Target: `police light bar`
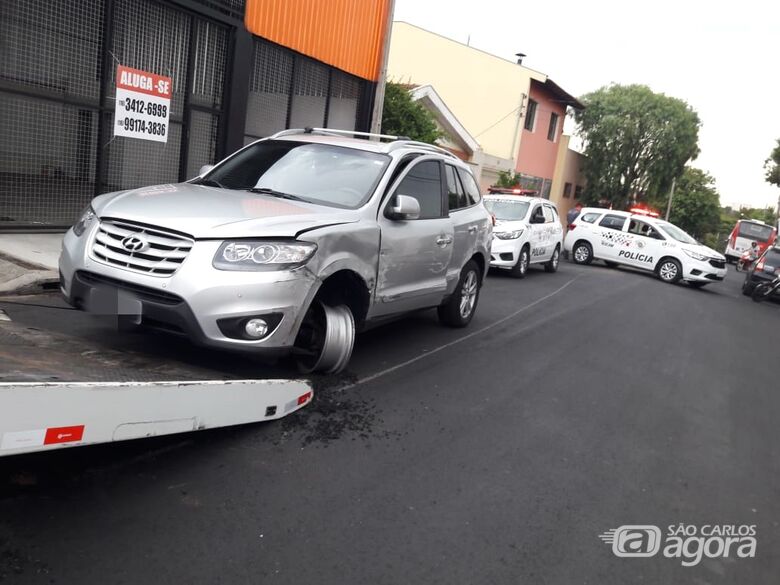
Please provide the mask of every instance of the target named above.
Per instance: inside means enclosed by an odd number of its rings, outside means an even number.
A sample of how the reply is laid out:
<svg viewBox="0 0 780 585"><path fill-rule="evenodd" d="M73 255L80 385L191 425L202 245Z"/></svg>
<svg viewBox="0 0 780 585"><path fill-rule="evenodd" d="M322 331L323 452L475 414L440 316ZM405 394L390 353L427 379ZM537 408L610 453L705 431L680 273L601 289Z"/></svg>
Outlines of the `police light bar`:
<svg viewBox="0 0 780 585"><path fill-rule="evenodd" d="M488 192L491 194L504 194L527 195L532 195L537 194L535 190L526 189L518 188L511 188L489 187Z"/></svg>
<svg viewBox="0 0 780 585"><path fill-rule="evenodd" d="M659 217L659 213L645 208L634 207L630 209L630 212L635 214L644 215L652 217Z"/></svg>

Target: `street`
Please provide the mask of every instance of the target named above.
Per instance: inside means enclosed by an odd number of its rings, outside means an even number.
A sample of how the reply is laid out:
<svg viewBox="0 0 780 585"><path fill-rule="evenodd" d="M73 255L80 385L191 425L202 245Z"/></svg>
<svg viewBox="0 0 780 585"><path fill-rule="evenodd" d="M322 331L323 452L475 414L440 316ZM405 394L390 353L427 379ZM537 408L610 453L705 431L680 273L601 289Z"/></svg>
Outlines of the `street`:
<svg viewBox="0 0 780 585"><path fill-rule="evenodd" d="M347 374L314 379L315 402L287 419L244 427L0 459L0 582L69 584L362 583L535 583L769 583L777 581L780 509L780 434L775 342L780 306L775 303L755 304L739 293L743 276L730 267L726 282L699 289L665 283L637 271L563 263L555 275L534 267L523 281L491 272L482 291L477 314L468 329L441 328L430 310L360 334ZM75 319L54 294L0 302L14 322L104 344L110 349L140 351L227 377L285 375L283 366L264 366L246 357L194 348L184 341L151 333L120 337L110 326L82 313ZM680 523L756 525L756 558L705 558L690 568L671 558L617 558L597 535L621 525L675 525Z"/></svg>

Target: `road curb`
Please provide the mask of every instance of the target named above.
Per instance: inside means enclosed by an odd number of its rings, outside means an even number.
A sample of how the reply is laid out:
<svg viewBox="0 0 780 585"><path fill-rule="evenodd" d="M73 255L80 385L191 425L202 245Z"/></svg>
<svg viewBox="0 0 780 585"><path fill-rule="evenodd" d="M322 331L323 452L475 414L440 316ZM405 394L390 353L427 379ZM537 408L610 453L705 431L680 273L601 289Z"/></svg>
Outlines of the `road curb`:
<svg viewBox="0 0 780 585"><path fill-rule="evenodd" d="M57 272L52 270L44 271L33 271L5 282L0 282L0 296L7 296L23 294L39 294L50 291L58 286L59 278Z"/></svg>
<svg viewBox="0 0 780 585"><path fill-rule="evenodd" d="M0 280L0 296L5 296L21 294L36 294L45 292L57 286L59 278L58 272L53 268L26 261L4 252L0 250L0 263L8 265L23 273L5 281Z"/></svg>

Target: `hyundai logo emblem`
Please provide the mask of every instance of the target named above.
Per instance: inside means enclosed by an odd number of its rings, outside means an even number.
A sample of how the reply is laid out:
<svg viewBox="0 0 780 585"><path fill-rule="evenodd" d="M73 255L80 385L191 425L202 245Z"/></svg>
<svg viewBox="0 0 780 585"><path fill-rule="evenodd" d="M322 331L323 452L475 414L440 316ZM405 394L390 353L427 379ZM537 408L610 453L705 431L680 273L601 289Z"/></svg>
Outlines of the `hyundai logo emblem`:
<svg viewBox="0 0 780 585"><path fill-rule="evenodd" d="M149 243L146 239L141 236L136 235L132 235L127 237L123 239L121 243L124 248L132 253L141 252L145 250L149 247Z"/></svg>

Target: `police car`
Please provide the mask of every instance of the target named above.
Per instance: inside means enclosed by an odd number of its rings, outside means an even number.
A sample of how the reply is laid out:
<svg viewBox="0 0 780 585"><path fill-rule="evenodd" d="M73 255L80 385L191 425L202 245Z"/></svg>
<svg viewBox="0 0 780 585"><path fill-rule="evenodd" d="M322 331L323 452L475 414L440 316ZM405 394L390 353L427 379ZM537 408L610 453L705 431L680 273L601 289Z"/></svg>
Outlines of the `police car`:
<svg viewBox="0 0 780 585"><path fill-rule="evenodd" d="M701 244L677 226L658 218L656 214L640 210L633 210L629 212L597 208L584 208L568 230L563 247L571 254L574 263L589 264L595 259L602 260L609 266L622 265L653 271L663 282L674 283L682 280L696 287L723 280L726 274L726 260L723 255Z"/></svg>
<svg viewBox="0 0 780 585"><path fill-rule="evenodd" d="M515 194L516 193L533 193L533 191L491 188L490 192L483 199L485 206L494 215L495 221L491 251L490 266L508 270L510 274L518 278L523 278L531 264L542 264L547 272L553 272L557 270L563 245L563 231L556 206L546 199Z"/></svg>

